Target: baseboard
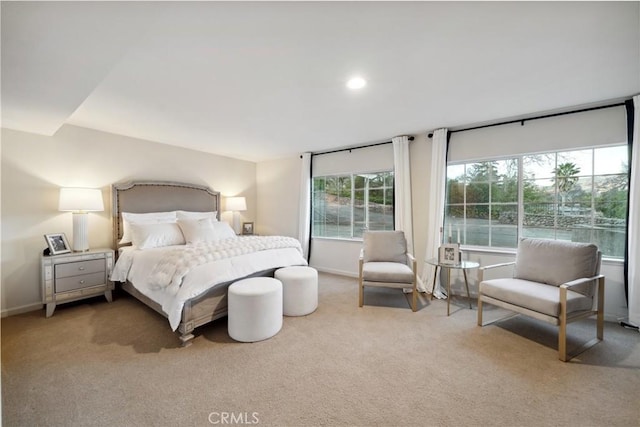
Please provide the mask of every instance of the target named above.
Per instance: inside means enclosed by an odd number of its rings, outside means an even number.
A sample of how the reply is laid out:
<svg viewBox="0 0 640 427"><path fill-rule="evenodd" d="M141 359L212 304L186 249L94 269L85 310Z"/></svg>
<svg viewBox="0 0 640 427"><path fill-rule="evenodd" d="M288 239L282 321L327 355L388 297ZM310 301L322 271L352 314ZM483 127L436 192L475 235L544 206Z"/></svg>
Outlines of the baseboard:
<svg viewBox="0 0 640 427"><path fill-rule="evenodd" d="M44 304L40 303L34 303L36 304L31 304L18 307L8 309L4 309L0 311L0 317L4 318L10 316L24 313L33 311L42 310Z"/></svg>
<svg viewBox="0 0 640 427"><path fill-rule="evenodd" d="M620 321L620 317L613 314L607 314L605 311L604 320L604 321L609 322L619 323ZM595 316L590 317L593 318L595 318Z"/></svg>
<svg viewBox="0 0 640 427"><path fill-rule="evenodd" d="M353 273L353 272L334 269L320 267L312 265L310 266L316 269L316 270L320 272L332 274L349 277L358 278L358 273Z"/></svg>

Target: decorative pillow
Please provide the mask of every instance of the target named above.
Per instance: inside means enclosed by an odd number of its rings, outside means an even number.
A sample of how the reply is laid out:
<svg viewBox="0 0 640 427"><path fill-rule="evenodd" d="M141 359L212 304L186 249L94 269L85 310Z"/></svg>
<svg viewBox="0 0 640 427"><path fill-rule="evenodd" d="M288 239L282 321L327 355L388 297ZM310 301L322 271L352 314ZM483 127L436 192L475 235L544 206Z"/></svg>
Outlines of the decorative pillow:
<svg viewBox="0 0 640 427"><path fill-rule="evenodd" d="M193 220L209 218L213 221L218 221L217 215L217 211L201 212L185 211L179 210L176 211L177 219L184 219Z"/></svg>
<svg viewBox="0 0 640 427"><path fill-rule="evenodd" d="M131 231L132 245L139 249L146 249L174 245L181 245L185 244L185 240L181 230L176 222L168 223L153 223L149 224L135 223L130 224Z"/></svg>
<svg viewBox="0 0 640 427"><path fill-rule="evenodd" d="M236 238L237 236L235 232L228 223L222 221L220 222L212 222L213 227L217 236L220 240L228 238Z"/></svg>
<svg viewBox="0 0 640 427"><path fill-rule="evenodd" d="M190 244L202 242L214 242L220 240L213 226L213 221L209 218L204 218L200 219L178 219L177 223L182 231L187 244Z"/></svg>
<svg viewBox="0 0 640 427"><path fill-rule="evenodd" d="M132 242L131 236L130 225L133 223L147 224L162 223L175 222L177 218L175 210L170 212L137 213L122 212L123 226L123 235L119 243L124 244Z"/></svg>

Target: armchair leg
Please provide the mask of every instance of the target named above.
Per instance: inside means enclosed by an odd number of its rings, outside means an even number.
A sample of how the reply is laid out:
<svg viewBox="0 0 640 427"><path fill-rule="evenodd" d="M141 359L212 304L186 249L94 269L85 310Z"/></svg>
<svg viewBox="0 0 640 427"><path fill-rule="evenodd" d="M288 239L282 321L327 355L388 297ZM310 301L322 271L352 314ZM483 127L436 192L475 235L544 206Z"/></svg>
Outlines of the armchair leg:
<svg viewBox="0 0 640 427"><path fill-rule="evenodd" d="M359 292L359 307L363 307L364 299L364 295L363 274L363 261L362 256L359 260L358 270L359 270L358 282Z"/></svg>
<svg viewBox="0 0 640 427"><path fill-rule="evenodd" d="M597 313L597 339L601 341L603 340L604 318L604 286L605 280L603 276L598 282L598 290Z"/></svg>
<svg viewBox="0 0 640 427"><path fill-rule="evenodd" d="M414 285L412 300L412 311L415 312L417 311L417 290Z"/></svg>
<svg viewBox="0 0 640 427"><path fill-rule="evenodd" d="M477 313L478 311L477 318L477 325L479 326L483 326L482 321L483 323L483 303L481 297L481 295L478 295L477 306Z"/></svg>
<svg viewBox="0 0 640 427"><path fill-rule="evenodd" d="M564 362L568 361L567 356L567 349L566 344L567 338L566 334L567 328L567 287L561 286L559 290L560 300L559 330L558 337L558 345L559 359Z"/></svg>
<svg viewBox="0 0 640 427"><path fill-rule="evenodd" d="M567 325L565 320L561 318L561 322L559 327L558 344L559 359L564 362L567 362L568 358L567 357L567 353L566 340L567 342L566 331Z"/></svg>
<svg viewBox="0 0 640 427"><path fill-rule="evenodd" d="M603 311L599 311L597 315L597 339L602 342L603 338L604 320L604 315Z"/></svg>

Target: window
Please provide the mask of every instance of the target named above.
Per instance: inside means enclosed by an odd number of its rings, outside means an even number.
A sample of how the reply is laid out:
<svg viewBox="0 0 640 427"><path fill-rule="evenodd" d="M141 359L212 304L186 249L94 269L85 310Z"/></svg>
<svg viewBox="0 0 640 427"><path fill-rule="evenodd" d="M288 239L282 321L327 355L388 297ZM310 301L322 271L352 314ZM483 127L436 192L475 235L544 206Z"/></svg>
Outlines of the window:
<svg viewBox="0 0 640 427"><path fill-rule="evenodd" d="M479 246L502 247L515 247L517 240L517 225L518 189L517 184L518 158L507 159L473 163L451 166L447 167L447 204L446 221L449 225L448 231L455 230L455 236L451 236L454 243L459 238L461 243Z"/></svg>
<svg viewBox="0 0 640 427"><path fill-rule="evenodd" d="M626 144L606 147L525 155L479 162L451 164L447 166L447 190L445 210L445 240L458 241L465 245L486 247L515 248L519 237L536 237L581 242L592 242L598 245L604 256L623 259L626 235L626 220L628 189L628 153Z"/></svg>
<svg viewBox="0 0 640 427"><path fill-rule="evenodd" d="M393 205L393 172L389 171L384 172L349 174L313 177L313 222L312 237L361 238L364 230L394 230Z"/></svg>

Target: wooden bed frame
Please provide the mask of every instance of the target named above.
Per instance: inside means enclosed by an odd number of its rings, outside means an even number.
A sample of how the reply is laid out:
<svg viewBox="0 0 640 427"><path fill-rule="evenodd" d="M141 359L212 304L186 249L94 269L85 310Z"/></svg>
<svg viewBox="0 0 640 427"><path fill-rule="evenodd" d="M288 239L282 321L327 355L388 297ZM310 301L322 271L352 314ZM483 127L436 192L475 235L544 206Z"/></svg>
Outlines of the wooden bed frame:
<svg viewBox="0 0 640 427"><path fill-rule="evenodd" d="M113 239L113 246L116 250L123 246L119 243L123 233L122 212L143 213L180 210L202 212L217 211L218 220L221 212L220 193L205 186L175 182L161 181L134 181L112 185ZM209 291L193 299L187 301L184 306L180 324L177 329L182 346L185 347L191 344L194 329L227 315L227 289L232 281L216 286ZM165 317L168 317L160 305L138 291L128 280L121 284L122 289ZM251 276L273 276L275 268L257 273Z"/></svg>

